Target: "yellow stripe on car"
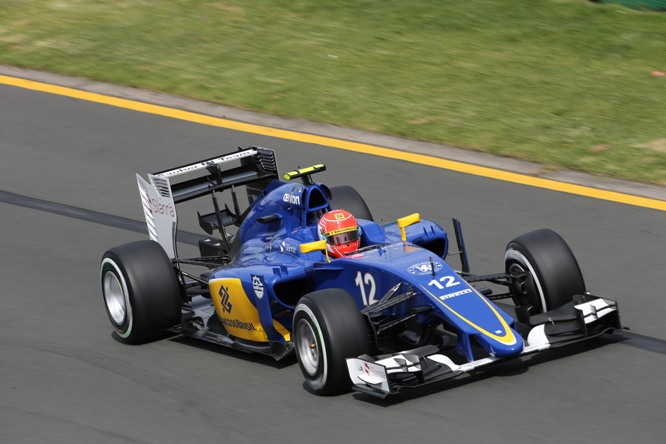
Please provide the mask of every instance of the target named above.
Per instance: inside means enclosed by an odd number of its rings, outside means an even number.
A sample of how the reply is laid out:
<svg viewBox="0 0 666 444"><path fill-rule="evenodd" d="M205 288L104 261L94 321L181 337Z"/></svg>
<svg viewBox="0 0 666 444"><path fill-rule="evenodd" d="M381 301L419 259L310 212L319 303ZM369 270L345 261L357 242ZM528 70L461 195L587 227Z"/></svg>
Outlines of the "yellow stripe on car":
<svg viewBox="0 0 666 444"><path fill-rule="evenodd" d="M492 339L505 345L512 345L517 342L512 330L504 319L490 303L473 288L474 293L484 301L495 315L500 322L504 333L502 336L496 334L488 331L473 322L454 310L443 301L423 287L423 289L447 309L457 317L484 335Z"/></svg>

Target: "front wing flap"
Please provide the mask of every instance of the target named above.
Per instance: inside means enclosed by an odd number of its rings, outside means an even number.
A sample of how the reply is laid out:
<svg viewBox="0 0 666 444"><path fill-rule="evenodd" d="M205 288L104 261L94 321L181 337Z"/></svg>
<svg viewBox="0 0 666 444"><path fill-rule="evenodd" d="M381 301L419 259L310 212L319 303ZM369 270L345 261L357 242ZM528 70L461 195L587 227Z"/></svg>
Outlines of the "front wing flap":
<svg viewBox="0 0 666 444"><path fill-rule="evenodd" d="M459 365L454 363L452 359L441 353L426 354L417 349L411 351L398 353L379 359L375 359L367 355L356 358L347 359L348 372L353 385L353 390L382 398L397 393L403 388L414 388L455 377L461 374L470 372L479 367L493 363L501 359L490 357L481 359ZM426 346L431 348L438 350L436 346Z"/></svg>

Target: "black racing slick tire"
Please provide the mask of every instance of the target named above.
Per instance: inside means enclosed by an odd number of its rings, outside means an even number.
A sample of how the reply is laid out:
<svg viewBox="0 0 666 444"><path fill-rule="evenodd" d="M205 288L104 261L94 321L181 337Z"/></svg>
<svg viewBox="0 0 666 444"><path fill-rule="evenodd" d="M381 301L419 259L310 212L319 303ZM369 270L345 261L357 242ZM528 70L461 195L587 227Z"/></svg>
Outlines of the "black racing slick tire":
<svg viewBox="0 0 666 444"><path fill-rule="evenodd" d="M527 302L532 306L532 314L542 313L559 307L572 301L574 295L585 293L586 289L583 277L577 261L571 250L562 237L550 229L540 229L518 237L508 244L505 254L505 268L507 273L516 272L527 272L532 277L526 281Z"/></svg>
<svg viewBox="0 0 666 444"><path fill-rule="evenodd" d="M374 221L373 217L369 208L362 196L351 186L343 185L330 188L331 196L329 203L332 209L343 209L351 213L355 218Z"/></svg>
<svg viewBox="0 0 666 444"><path fill-rule="evenodd" d="M345 358L356 357L370 352L370 341L362 314L350 295L342 289L327 289L310 293L301 298L294 312L293 332L297 359L307 385L312 392L319 395L335 395L350 391L351 385Z"/></svg>
<svg viewBox="0 0 666 444"><path fill-rule="evenodd" d="M153 241L137 241L115 247L105 252L101 262L100 274L103 298L107 314L116 332L123 342L131 344L142 343L165 337L167 329L181 323L181 305L180 288L175 271L170 259L159 244Z"/></svg>

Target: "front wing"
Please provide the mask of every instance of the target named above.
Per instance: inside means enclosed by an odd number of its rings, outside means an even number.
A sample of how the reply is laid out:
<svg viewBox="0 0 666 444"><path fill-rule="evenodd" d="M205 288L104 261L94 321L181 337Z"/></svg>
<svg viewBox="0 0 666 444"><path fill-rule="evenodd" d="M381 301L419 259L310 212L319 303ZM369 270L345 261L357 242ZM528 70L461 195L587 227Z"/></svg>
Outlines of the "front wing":
<svg viewBox="0 0 666 444"><path fill-rule="evenodd" d="M457 364L438 347L433 344L418 348L389 355L374 357L366 355L347 359L348 372L353 386L353 390L382 398L398 393L402 388L414 388L451 378L506 359L490 356L460 364ZM590 295L577 295L573 302L553 311L534 316L530 320L532 327L526 341L526 345L517 357L594 338L606 333L611 333L621 329L618 307L615 301Z"/></svg>

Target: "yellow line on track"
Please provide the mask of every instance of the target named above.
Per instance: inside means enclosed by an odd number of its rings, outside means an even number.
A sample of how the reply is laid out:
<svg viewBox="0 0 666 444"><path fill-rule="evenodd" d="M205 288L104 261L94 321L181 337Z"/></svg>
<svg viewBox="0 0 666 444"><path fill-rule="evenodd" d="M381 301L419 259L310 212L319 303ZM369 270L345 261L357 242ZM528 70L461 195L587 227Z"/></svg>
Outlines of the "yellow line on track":
<svg viewBox="0 0 666 444"><path fill-rule="evenodd" d="M117 107L196 123L266 136L318 145L415 163L478 176L577 195L653 209L666 211L666 201L642 197L567 183L458 162L425 155L321 136L300 133L295 131L278 129L252 124L239 122L151 104L84 91L71 88L18 78L0 75L0 84L8 85Z"/></svg>

